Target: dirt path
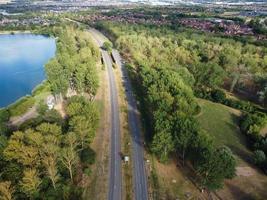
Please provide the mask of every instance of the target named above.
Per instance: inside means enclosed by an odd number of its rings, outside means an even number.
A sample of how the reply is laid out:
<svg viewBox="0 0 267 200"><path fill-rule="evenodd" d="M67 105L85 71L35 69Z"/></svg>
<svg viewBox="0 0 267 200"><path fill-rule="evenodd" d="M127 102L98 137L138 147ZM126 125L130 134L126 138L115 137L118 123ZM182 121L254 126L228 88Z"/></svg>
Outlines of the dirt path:
<svg viewBox="0 0 267 200"><path fill-rule="evenodd" d="M37 116L38 115L37 113L36 106L33 106L33 107L29 109L26 113L21 116L13 117L11 117L10 122L11 125L14 126L18 126L22 124L24 122L28 120Z"/></svg>

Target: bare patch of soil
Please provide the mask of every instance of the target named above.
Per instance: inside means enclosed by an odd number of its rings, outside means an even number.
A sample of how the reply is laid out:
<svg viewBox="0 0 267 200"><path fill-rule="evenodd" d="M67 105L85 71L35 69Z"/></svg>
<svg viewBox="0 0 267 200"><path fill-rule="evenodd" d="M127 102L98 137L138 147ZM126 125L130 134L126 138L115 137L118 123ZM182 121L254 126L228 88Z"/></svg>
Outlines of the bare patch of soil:
<svg viewBox="0 0 267 200"><path fill-rule="evenodd" d="M238 176L242 176L249 177L256 174L254 173L257 173L256 170L252 169L254 168L248 167L237 167L236 170L236 175Z"/></svg>
<svg viewBox="0 0 267 200"><path fill-rule="evenodd" d="M65 118L66 117L66 113L64 107L64 102L59 102L61 103L57 103L54 107L54 109L58 111L62 118Z"/></svg>

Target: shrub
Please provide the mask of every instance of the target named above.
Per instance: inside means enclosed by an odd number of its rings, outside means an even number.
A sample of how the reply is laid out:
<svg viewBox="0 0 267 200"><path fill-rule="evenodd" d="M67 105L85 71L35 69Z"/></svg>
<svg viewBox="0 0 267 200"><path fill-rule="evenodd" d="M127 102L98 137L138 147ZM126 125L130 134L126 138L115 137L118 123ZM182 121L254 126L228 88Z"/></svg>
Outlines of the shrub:
<svg viewBox="0 0 267 200"><path fill-rule="evenodd" d="M43 101L42 101L38 104L37 109L37 111L39 115L43 115L47 112L48 108L47 104Z"/></svg>
<svg viewBox="0 0 267 200"><path fill-rule="evenodd" d="M4 109L0 109L0 134L6 135L8 132L8 128L7 123L9 119L10 115L11 114L7 111L9 110Z"/></svg>
<svg viewBox="0 0 267 200"><path fill-rule="evenodd" d="M83 173L87 175L88 176L90 176L92 172L90 168L88 167L83 169Z"/></svg>
<svg viewBox="0 0 267 200"><path fill-rule="evenodd" d="M0 109L0 123L3 122L7 122L9 120L10 114L7 109Z"/></svg>
<svg viewBox="0 0 267 200"><path fill-rule="evenodd" d="M240 126L241 130L242 131L247 134L259 134L259 132L266 122L266 115L263 113L258 113L260 112L252 114L248 113L243 116L240 122Z"/></svg>
<svg viewBox="0 0 267 200"><path fill-rule="evenodd" d="M94 163L95 163L95 159L96 155L95 151L90 148L86 148L82 150L80 154L81 161L85 164L90 165Z"/></svg>
<svg viewBox="0 0 267 200"><path fill-rule="evenodd" d="M266 160L266 156L264 152L260 150L256 150L255 152L254 150L253 160L254 164L259 165L257 166L261 167L265 164Z"/></svg>
<svg viewBox="0 0 267 200"><path fill-rule="evenodd" d="M211 96L213 100L220 103L224 103L226 101L226 97L225 93L221 90L220 89L216 89L211 92Z"/></svg>

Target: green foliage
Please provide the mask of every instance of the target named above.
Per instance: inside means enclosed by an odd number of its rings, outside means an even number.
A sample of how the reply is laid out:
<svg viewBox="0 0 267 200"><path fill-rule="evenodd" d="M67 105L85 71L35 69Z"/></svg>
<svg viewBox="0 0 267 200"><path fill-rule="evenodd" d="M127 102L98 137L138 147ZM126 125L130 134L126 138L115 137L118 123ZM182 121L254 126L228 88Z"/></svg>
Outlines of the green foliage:
<svg viewBox="0 0 267 200"><path fill-rule="evenodd" d="M36 170L37 169L26 169L24 172L24 177L23 177L21 182L20 183L22 191L29 197L32 197L38 194L39 190L39 187L41 183L41 181Z"/></svg>
<svg viewBox="0 0 267 200"><path fill-rule="evenodd" d="M231 98L227 98L226 95L223 90L217 89L208 90L206 89L199 89L195 90L195 95L200 98L206 99L211 101L220 103L233 108L252 113L256 111L261 111L260 107L251 103L247 101L240 100Z"/></svg>
<svg viewBox="0 0 267 200"><path fill-rule="evenodd" d="M103 48L110 53L112 51L112 47L113 47L112 43L108 41L105 41L103 44Z"/></svg>
<svg viewBox="0 0 267 200"><path fill-rule="evenodd" d="M70 116L69 123L71 131L75 132L81 143L80 144L82 148L82 149L88 147L94 137L96 129L97 129L99 121L99 111L95 104L87 100L83 97L80 97L76 96L78 97L73 97L69 99L67 106L67 114Z"/></svg>
<svg viewBox="0 0 267 200"><path fill-rule="evenodd" d="M152 152L159 158L161 162L166 162L169 158L170 153L174 151L174 143L172 140L172 138L171 133L165 132L158 132L154 135L151 147Z"/></svg>
<svg viewBox="0 0 267 200"><path fill-rule="evenodd" d="M255 152L254 150L253 160L254 164L255 164L261 167L265 164L266 164L266 156L264 152L260 150L256 150Z"/></svg>
<svg viewBox="0 0 267 200"><path fill-rule="evenodd" d="M252 136L254 135L255 137L260 134L259 133L261 129L265 125L267 118L263 113L258 113L252 114L248 113L243 116L241 121L240 123L240 127L243 132Z"/></svg>
<svg viewBox="0 0 267 200"><path fill-rule="evenodd" d="M223 83L223 81L225 74L224 70L218 64L214 63L202 63L197 65L196 65L192 71L194 75L195 81L196 86L199 87L205 86L211 88L215 88L219 86Z"/></svg>
<svg viewBox="0 0 267 200"><path fill-rule="evenodd" d="M217 90L213 90L211 93L211 96L214 101L217 102L222 103L226 101L226 94L224 93L225 92L219 89L215 89Z"/></svg>
<svg viewBox="0 0 267 200"><path fill-rule="evenodd" d="M50 86L47 81L45 81L43 82L33 89L32 94L32 96L36 96L44 92L46 92L50 91Z"/></svg>
<svg viewBox="0 0 267 200"><path fill-rule="evenodd" d="M83 170L84 174L87 174L85 175L90 176L92 174L92 170L89 168L84 168Z"/></svg>
<svg viewBox="0 0 267 200"><path fill-rule="evenodd" d="M37 105L37 111L39 115L43 115L48 111L48 107L46 103L42 101Z"/></svg>
<svg viewBox="0 0 267 200"><path fill-rule="evenodd" d="M212 149L212 151L206 152L202 155L202 159L198 161L197 167L197 171L200 175L202 177L201 181L203 186L209 188L207 189L213 190L218 189L222 187L223 180L226 178L229 179L234 177L235 176L235 172L236 162L234 157L230 149L226 147L222 147L215 150Z"/></svg>
<svg viewBox="0 0 267 200"><path fill-rule="evenodd" d="M0 122L7 122L9 119L10 115L7 109L0 109Z"/></svg>
<svg viewBox="0 0 267 200"><path fill-rule="evenodd" d="M231 39L216 36L186 29L182 27L172 26L166 26L127 24L105 22L99 22L96 27L103 29L114 39L117 47L128 56L130 54L134 61L140 65L151 67L158 66L176 69L180 67L185 67L193 74L195 81L195 86L200 87L204 86L214 88L218 87L225 83L230 86L229 90L241 89L246 91L255 95L260 91L260 87L254 87L253 90L249 90L251 84L256 86L258 78L263 76L267 73L266 51L266 47L262 46L257 46L246 41L241 42ZM248 82L250 85L246 85Z"/></svg>
<svg viewBox="0 0 267 200"><path fill-rule="evenodd" d="M82 163L87 165L91 165L95 163L96 156L96 152L90 148L86 148L84 149L80 152L80 156Z"/></svg>
<svg viewBox="0 0 267 200"><path fill-rule="evenodd" d="M0 109L0 135L6 135L8 131L8 129L7 122L9 121L10 115L9 111L6 109Z"/></svg>
<svg viewBox="0 0 267 200"><path fill-rule="evenodd" d="M250 19L249 26L250 26L252 27L255 33L262 34L267 34L267 30L266 25L265 27L263 23L261 23L261 19L260 18L256 18L251 20Z"/></svg>

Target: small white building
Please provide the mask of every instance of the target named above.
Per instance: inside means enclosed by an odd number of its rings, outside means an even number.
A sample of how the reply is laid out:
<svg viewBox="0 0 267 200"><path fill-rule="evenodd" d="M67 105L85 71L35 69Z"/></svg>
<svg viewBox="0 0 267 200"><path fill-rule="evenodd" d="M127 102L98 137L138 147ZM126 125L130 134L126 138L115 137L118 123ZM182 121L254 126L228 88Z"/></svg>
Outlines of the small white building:
<svg viewBox="0 0 267 200"><path fill-rule="evenodd" d="M53 109L55 105L55 100L54 96L51 95L47 97L47 101L46 102L49 110Z"/></svg>

